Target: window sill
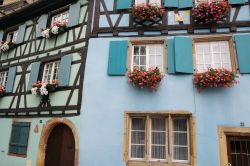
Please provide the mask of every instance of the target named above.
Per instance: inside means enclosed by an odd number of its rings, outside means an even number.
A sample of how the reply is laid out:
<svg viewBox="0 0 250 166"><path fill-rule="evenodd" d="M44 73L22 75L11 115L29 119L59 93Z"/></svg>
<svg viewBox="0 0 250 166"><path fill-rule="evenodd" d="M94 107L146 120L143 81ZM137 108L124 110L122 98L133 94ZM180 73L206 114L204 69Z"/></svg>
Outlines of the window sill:
<svg viewBox="0 0 250 166"><path fill-rule="evenodd" d="M162 161L163 162L152 161L148 162L140 161L128 161L127 164L127 166L194 166L193 164L187 163L169 163Z"/></svg>
<svg viewBox="0 0 250 166"><path fill-rule="evenodd" d="M23 158L27 158L27 154L18 154L12 153L8 153L8 156L19 157Z"/></svg>

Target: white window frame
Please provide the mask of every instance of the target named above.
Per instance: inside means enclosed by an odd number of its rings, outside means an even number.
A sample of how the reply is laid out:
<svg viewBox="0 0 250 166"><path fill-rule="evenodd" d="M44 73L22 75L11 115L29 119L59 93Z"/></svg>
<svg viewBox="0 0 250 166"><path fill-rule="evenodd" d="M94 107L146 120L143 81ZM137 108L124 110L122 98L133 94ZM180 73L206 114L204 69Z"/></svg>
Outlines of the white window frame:
<svg viewBox="0 0 250 166"><path fill-rule="evenodd" d="M43 74L42 78L42 82L44 82L49 81L45 79L46 75L46 71L49 65L52 64L52 67L50 75L50 79L49 83L52 83L52 80L55 80L53 78L55 74L55 70L56 64L58 65L57 72L57 78L59 74L60 64L60 60L56 61L50 62L44 64Z"/></svg>
<svg viewBox="0 0 250 166"><path fill-rule="evenodd" d="M195 0L195 4L199 4L200 2L199 1L203 2L207 2L208 1L209 3L213 1L212 0Z"/></svg>
<svg viewBox="0 0 250 166"><path fill-rule="evenodd" d="M147 0L135 0L135 6L142 4L142 3L147 4ZM162 0L156 0L159 2L156 2L160 4L157 6L161 7L162 3ZM149 0L149 4L151 4L151 0ZM141 2L141 1L145 1L146 2ZM153 3L153 5L155 4L157 3ZM155 0L153 0L153 1L154 1Z"/></svg>
<svg viewBox="0 0 250 166"><path fill-rule="evenodd" d="M153 44L133 44L132 47L131 65L130 68L131 66L131 71L133 71L134 67L134 56L138 56L139 55L135 55L134 52L134 47L138 46L140 47L145 46L146 48L146 69L144 70L148 70L150 66L150 61L149 63L150 57L149 50L149 46L157 46L157 45L162 47L162 51L161 60L162 58L161 64L161 68L158 69L162 72L164 71L164 48L163 44L157 44L151 43ZM139 57L141 56L140 54Z"/></svg>
<svg viewBox="0 0 250 166"><path fill-rule="evenodd" d="M149 144L150 148L149 149L150 161L154 161L167 162L168 160L168 146L169 148L168 141L168 135L169 137L168 128L168 118L164 117L161 118L157 117L151 117L150 120L150 132L149 130L150 134L149 133L150 137L149 135L150 142L150 146ZM152 132L152 119L165 119L165 126L166 132L165 130L166 137L166 141L165 139L166 143L166 146L165 144L166 149L164 150L166 150L165 155L166 153L166 159L158 159L152 158L151 148L152 144L152 138L151 140L152 136L151 138L152 134L151 136ZM159 132L158 130L157 132Z"/></svg>
<svg viewBox="0 0 250 166"><path fill-rule="evenodd" d="M173 139L173 132L174 134L173 127L173 123L175 119L185 119L187 122L187 141L188 145L187 143L188 153L188 160L174 160L174 155L172 155L172 162L177 163L183 163L187 164L185 163L190 163L190 140L189 125L189 118L178 117L174 117L173 119L172 117L172 123L171 121L172 125L172 130L171 128L172 136L172 153L174 153L174 147L177 145L173 145L174 140ZM177 146L180 147L187 147L185 146ZM180 133L182 132L177 132L179 133ZM176 132L178 131L174 131Z"/></svg>
<svg viewBox="0 0 250 166"><path fill-rule="evenodd" d="M18 32L18 30L13 31L7 33L6 41L15 43L17 38ZM11 34L13 34L13 37L11 41L10 37L11 39Z"/></svg>
<svg viewBox="0 0 250 166"><path fill-rule="evenodd" d="M147 147L146 140L147 136L146 125L146 119L147 121L146 117L131 117L130 120L129 139L129 156L130 160L141 161L145 161L146 159L146 153L144 154L144 158L135 158L131 157L131 148L132 144L131 140L133 139L131 139L132 133L132 119L135 118L141 118L145 120L145 145L144 143L145 148L145 152L147 151ZM140 131L142 130L137 130ZM133 131L135 131L134 129ZM140 145L142 145L141 143Z"/></svg>
<svg viewBox="0 0 250 166"><path fill-rule="evenodd" d="M69 10L62 12L58 14L52 16L51 19L51 26L55 23L53 22L62 21L66 21L64 22L68 23L69 15ZM61 18L64 16L62 15L67 15L67 18L65 19ZM56 20L56 18L59 18L59 20Z"/></svg>
<svg viewBox="0 0 250 166"><path fill-rule="evenodd" d="M0 82L0 86L1 86L5 87L7 82L8 76L8 71L1 71L0 74L0 76L4 75L3 76L3 78L1 76L1 81L2 80L4 81Z"/></svg>
<svg viewBox="0 0 250 166"><path fill-rule="evenodd" d="M195 50L196 69L198 73L200 73L208 70L204 68L204 65L206 65L206 63L203 63L199 65L203 65L203 71L199 71L198 69L197 52L197 44L204 43L209 45L210 49L210 55L209 53L211 60L211 67L213 68L217 68L215 67L214 67L215 61L214 63L214 58L213 53L214 55L213 48L213 43L227 42L228 46L228 52L229 60L228 64L229 68L228 68L231 72L233 69L231 57L230 42L226 40L223 40L219 41L215 41L199 42L200 41L193 43L195 44L195 48L196 52ZM221 68L223 64L222 59L222 57L220 62L221 66L220 68ZM204 57L204 51L202 55L203 56L202 60L206 59ZM220 44L219 47L221 50ZM221 54L221 51L218 52Z"/></svg>

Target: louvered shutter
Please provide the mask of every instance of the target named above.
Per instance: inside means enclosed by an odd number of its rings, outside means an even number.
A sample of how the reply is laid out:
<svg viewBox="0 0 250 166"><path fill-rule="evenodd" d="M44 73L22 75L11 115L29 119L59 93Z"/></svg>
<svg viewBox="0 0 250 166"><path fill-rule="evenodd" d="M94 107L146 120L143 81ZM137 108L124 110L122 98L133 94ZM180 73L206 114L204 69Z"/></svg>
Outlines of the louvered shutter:
<svg viewBox="0 0 250 166"><path fill-rule="evenodd" d="M110 44L109 49L109 53L108 70L108 75L118 76L125 75L126 72L127 56L128 41L111 41Z"/></svg>
<svg viewBox="0 0 250 166"><path fill-rule="evenodd" d="M72 59L72 55L65 55L67 56L63 56L60 63L59 76L58 75L59 81L59 86L68 86L69 84L70 79L71 67Z"/></svg>
<svg viewBox="0 0 250 166"><path fill-rule="evenodd" d="M23 24L19 26L18 31L16 42L18 44L23 42L24 41L24 37L26 28L26 24Z"/></svg>
<svg viewBox="0 0 250 166"><path fill-rule="evenodd" d="M41 30L44 29L48 28L47 27L47 25L48 15L46 14L42 15L41 15L38 20L38 22L36 26L36 37L38 37L42 36Z"/></svg>
<svg viewBox="0 0 250 166"><path fill-rule="evenodd" d="M30 78L29 76L29 81L28 85L27 90L31 90L32 86L32 84L36 82L38 79L39 72L40 66L40 62L35 62L37 63L33 63L31 67Z"/></svg>
<svg viewBox="0 0 250 166"><path fill-rule="evenodd" d="M178 5L178 0L164 0L164 6L167 7L176 7L177 9Z"/></svg>
<svg viewBox="0 0 250 166"><path fill-rule="evenodd" d="M131 7L132 3L132 1L130 0L117 0L117 8L118 10L127 9Z"/></svg>
<svg viewBox="0 0 250 166"><path fill-rule="evenodd" d="M245 0L229 0L229 2L228 0L229 4L233 5L240 4L245 4Z"/></svg>
<svg viewBox="0 0 250 166"><path fill-rule="evenodd" d="M13 91L14 81L15 83L16 72L16 68L17 70L16 66L14 67L10 67L8 73L7 81L6 88L6 92L12 93L11 92Z"/></svg>
<svg viewBox="0 0 250 166"><path fill-rule="evenodd" d="M20 122L22 123L19 123L20 128L20 132L19 147L19 151L18 149L19 154L26 154L27 150L28 141L29 135L29 131L30 123L24 122Z"/></svg>
<svg viewBox="0 0 250 166"><path fill-rule="evenodd" d="M174 74L175 72L175 61L174 46L174 39L167 39L167 58L168 56L167 60L168 64L167 63L168 67L168 73L170 74Z"/></svg>
<svg viewBox="0 0 250 166"><path fill-rule="evenodd" d="M72 27L73 26L78 25L79 21L80 13L80 1L75 2L77 3L71 4L69 11L68 27Z"/></svg>

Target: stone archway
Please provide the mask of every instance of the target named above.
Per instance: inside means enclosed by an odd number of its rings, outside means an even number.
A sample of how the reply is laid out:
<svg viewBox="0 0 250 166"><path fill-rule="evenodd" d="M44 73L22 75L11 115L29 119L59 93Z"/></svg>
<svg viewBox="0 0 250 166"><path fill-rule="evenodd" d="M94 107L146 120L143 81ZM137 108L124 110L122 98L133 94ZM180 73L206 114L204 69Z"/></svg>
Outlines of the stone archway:
<svg viewBox="0 0 250 166"><path fill-rule="evenodd" d="M44 166L45 158L45 149L49 136L51 132L54 128L56 126L59 124L63 124L68 126L72 131L74 137L75 145L75 151L74 162L74 166L78 166L79 145L79 141L77 131L77 129L73 123L69 120L65 118L53 118L49 120L48 120L44 126L43 127L39 144L38 154L36 164L36 166Z"/></svg>

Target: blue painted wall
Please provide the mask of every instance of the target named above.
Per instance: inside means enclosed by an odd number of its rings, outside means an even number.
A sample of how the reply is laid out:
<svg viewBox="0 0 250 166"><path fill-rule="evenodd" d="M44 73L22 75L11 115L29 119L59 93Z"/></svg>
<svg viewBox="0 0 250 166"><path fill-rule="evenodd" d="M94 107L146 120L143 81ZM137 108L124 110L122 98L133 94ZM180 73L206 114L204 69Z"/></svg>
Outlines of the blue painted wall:
<svg viewBox="0 0 250 166"><path fill-rule="evenodd" d="M107 75L109 41L118 40L124 40L124 38L98 38L90 39L87 59L85 71L85 77L83 93L83 102L81 114L80 135L80 143L79 166L120 166L125 165L122 158L122 154L124 126L124 111L149 111L153 112L166 111L176 111L183 110L192 112L196 120L197 166L219 166L219 151L217 131L217 127L221 125L240 127L240 122L244 122L246 127L250 127L250 90L249 86L250 80L250 75L240 75L239 79L240 83L234 87L230 89L211 90L198 93L192 82L192 75L168 75L163 79L162 84L157 92L150 92L146 90L138 90L129 85L125 76L119 76L113 77Z"/></svg>

